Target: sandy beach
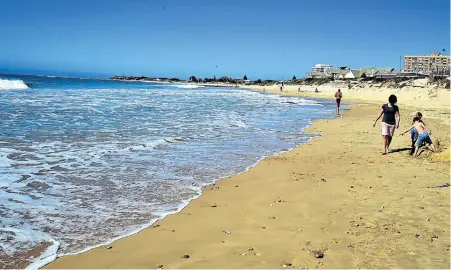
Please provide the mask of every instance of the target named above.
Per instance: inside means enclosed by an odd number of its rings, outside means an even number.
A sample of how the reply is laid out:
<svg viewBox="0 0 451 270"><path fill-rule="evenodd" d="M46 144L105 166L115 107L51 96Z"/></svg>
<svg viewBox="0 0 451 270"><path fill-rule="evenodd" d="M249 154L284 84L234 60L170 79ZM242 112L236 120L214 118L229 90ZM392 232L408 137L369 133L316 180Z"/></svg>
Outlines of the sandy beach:
<svg viewBox="0 0 451 270"><path fill-rule="evenodd" d="M78 255L61 257L46 268L284 268L450 268L450 210L449 163L449 90L437 90L438 97L415 101L415 94L408 91L397 93L402 117L400 130L396 131L392 146L395 152L385 156L380 155L381 148L380 125L373 129L372 124L382 103L389 96L388 91L354 93L344 90L344 102L352 100L354 104L339 119L315 121L305 132L323 135L289 152L265 159L245 173L220 180L214 185L205 187L201 197L193 201L179 213L167 217L141 232L108 245ZM400 132L408 128L414 112L422 110L426 122L433 132L433 141L439 141L440 153L423 152L418 160L409 156L410 135L400 136ZM329 97L334 90L323 88L320 94L309 89L298 94L304 96ZM298 95L296 87L285 87L284 94ZM278 92L277 88L266 87L265 91Z"/></svg>

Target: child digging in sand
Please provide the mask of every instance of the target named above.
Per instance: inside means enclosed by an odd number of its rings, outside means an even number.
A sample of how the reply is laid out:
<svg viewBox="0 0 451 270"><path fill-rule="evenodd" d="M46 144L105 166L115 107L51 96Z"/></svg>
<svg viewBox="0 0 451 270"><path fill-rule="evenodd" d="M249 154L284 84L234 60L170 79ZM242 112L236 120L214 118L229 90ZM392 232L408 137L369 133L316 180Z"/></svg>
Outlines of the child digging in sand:
<svg viewBox="0 0 451 270"><path fill-rule="evenodd" d="M433 152L436 152L436 150L429 135L430 131L424 124L419 117L415 117L413 120L413 124L408 130L401 134L402 135L414 129L418 132L418 137L415 144L415 150L414 157L418 157L418 151L421 146L423 143L427 143L430 145Z"/></svg>
<svg viewBox="0 0 451 270"><path fill-rule="evenodd" d="M411 141L412 139L411 146L411 150L410 154L412 155L414 153L415 149L415 143L417 140L418 136L418 133L415 128L411 129ZM426 123L423 121L422 116L423 116L421 112L417 112L415 116L419 118L419 122L423 123L425 127L427 127ZM432 131L430 129L429 135L432 135ZM414 124L414 120L412 120L412 125Z"/></svg>

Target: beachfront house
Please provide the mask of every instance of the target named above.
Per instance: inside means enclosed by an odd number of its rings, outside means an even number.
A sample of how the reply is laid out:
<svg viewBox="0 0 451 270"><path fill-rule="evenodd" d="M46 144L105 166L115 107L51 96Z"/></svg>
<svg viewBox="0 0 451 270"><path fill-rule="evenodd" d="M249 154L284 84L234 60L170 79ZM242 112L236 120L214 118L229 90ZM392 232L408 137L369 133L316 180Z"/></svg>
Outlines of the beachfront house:
<svg viewBox="0 0 451 270"><path fill-rule="evenodd" d="M333 68L331 71L331 74L334 79L344 79L344 77L349 70L349 68L345 67L341 67L337 68Z"/></svg>
<svg viewBox="0 0 451 270"><path fill-rule="evenodd" d="M321 64L317 64L312 67L312 71L307 73L307 78L323 78L332 77L331 70L332 70L332 66L331 65Z"/></svg>
<svg viewBox="0 0 451 270"><path fill-rule="evenodd" d="M364 78L366 77L365 73L360 70L352 69L353 70L348 70L346 74L344 75L344 79L355 79Z"/></svg>
<svg viewBox="0 0 451 270"><path fill-rule="evenodd" d="M402 72L399 70L393 70L390 72L383 73L381 72L376 74L375 77L381 79L400 78L424 78L428 77L428 75L420 73L414 72Z"/></svg>
<svg viewBox="0 0 451 270"><path fill-rule="evenodd" d="M332 76L330 74L326 74L321 72L308 72L307 74L307 78L328 78Z"/></svg>
<svg viewBox="0 0 451 270"><path fill-rule="evenodd" d="M346 66L342 66L333 68L332 66L323 64L317 64L312 67L312 71L307 73L307 78L333 78L334 80L338 80L347 79L354 80L362 78L389 77L397 76L395 73L394 75L395 69L390 67L384 68L369 67L365 67L357 69L351 69Z"/></svg>
<svg viewBox="0 0 451 270"><path fill-rule="evenodd" d="M375 77L376 73L378 73L378 69L377 71L376 68L372 67L363 67L365 68L360 68L360 71L365 74L365 76L369 78L371 77Z"/></svg>
<svg viewBox="0 0 451 270"><path fill-rule="evenodd" d="M370 67L366 67L364 68L360 68L360 71L366 75L364 76L368 78L375 77L376 77L377 74L389 74L391 73L396 69L392 68L380 68Z"/></svg>

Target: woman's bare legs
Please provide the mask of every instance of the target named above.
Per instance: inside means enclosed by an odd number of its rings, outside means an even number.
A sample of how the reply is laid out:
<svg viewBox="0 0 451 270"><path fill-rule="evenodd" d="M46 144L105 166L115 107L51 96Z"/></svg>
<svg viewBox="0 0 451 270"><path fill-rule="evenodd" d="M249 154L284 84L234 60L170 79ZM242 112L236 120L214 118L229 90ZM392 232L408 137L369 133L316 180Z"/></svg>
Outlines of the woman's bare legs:
<svg viewBox="0 0 451 270"><path fill-rule="evenodd" d="M388 152L389 150L389 148L392 141L392 137L391 136L387 136L387 147L386 148Z"/></svg>
<svg viewBox="0 0 451 270"><path fill-rule="evenodd" d="M383 135L383 141L382 139L383 143L383 154L387 154L388 142L388 136Z"/></svg>

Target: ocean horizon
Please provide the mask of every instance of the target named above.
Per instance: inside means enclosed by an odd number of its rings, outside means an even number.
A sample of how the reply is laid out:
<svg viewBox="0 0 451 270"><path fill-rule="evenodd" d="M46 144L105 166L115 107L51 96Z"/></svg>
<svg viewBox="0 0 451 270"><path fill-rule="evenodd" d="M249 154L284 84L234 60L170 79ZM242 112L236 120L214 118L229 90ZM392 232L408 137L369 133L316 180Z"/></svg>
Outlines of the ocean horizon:
<svg viewBox="0 0 451 270"><path fill-rule="evenodd" d="M19 260L39 267L59 256L81 252L137 232L169 214L180 211L188 202L201 194L202 187L222 178L244 172L264 158L286 151L307 142L319 134L305 134L304 130L314 119L335 118L334 106L324 100L289 97L230 87L212 87L189 84L131 82L39 76L0 75L0 117L5 120L0 123L0 235L3 266L14 265ZM23 256L33 249L44 251L32 258Z"/></svg>

